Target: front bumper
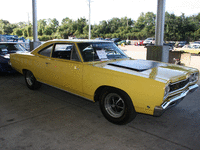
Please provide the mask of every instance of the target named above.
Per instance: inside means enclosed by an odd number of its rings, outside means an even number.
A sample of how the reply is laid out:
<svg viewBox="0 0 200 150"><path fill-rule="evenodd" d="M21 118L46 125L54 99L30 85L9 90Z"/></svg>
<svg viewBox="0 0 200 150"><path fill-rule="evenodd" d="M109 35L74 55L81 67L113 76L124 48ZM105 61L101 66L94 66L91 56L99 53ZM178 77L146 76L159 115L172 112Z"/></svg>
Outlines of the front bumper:
<svg viewBox="0 0 200 150"><path fill-rule="evenodd" d="M184 97L190 93L194 92L198 87L198 85L196 84L194 85L193 85L189 87L183 92L175 97L168 99L168 101L166 101L160 106L156 106L154 109L154 114L152 115L156 116L160 116L164 113L163 112L172 107L176 105L181 101L185 98Z"/></svg>

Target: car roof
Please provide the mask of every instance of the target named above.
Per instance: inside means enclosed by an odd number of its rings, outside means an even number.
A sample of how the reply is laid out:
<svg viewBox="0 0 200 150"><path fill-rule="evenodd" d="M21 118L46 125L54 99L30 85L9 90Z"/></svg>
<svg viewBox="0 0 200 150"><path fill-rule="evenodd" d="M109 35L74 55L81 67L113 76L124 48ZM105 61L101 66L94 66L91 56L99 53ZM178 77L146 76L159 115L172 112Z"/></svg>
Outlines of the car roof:
<svg viewBox="0 0 200 150"><path fill-rule="evenodd" d="M55 39L53 40L45 41L44 43L38 46L38 48L43 48L51 44L60 43L113 43L112 41L104 40L95 40L81 39ZM34 52L37 48L33 50L32 53L34 53Z"/></svg>
<svg viewBox="0 0 200 150"><path fill-rule="evenodd" d="M80 39L55 39L53 40L45 41L44 43L40 45L35 49L31 51L31 54L35 54L39 51L47 46L51 45L52 44L62 43L60 44L68 43L113 43L113 41L103 40L96 40Z"/></svg>
<svg viewBox="0 0 200 150"><path fill-rule="evenodd" d="M95 40L81 39L53 39L55 40L46 41L49 42L70 42L74 43L72 42L77 43L84 43L95 42L93 43L101 42L110 43L113 41L101 40Z"/></svg>

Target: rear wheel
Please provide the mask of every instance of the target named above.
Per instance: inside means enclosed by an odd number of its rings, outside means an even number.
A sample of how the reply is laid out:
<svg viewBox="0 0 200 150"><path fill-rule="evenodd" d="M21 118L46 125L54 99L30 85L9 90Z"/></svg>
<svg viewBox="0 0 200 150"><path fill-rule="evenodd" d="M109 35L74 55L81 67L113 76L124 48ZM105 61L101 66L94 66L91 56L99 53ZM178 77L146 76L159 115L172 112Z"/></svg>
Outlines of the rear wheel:
<svg viewBox="0 0 200 150"><path fill-rule="evenodd" d="M32 72L30 71L26 71L25 74L25 81L28 88L32 90L39 89L41 87L41 83L37 81Z"/></svg>
<svg viewBox="0 0 200 150"><path fill-rule="evenodd" d="M102 95L99 102L100 104L100 108L102 113L107 120L115 124L120 124L118 125L126 124L130 122L136 117L137 113L136 113L133 105L131 100L128 95L124 92L120 90L114 89L107 89L103 90Z"/></svg>

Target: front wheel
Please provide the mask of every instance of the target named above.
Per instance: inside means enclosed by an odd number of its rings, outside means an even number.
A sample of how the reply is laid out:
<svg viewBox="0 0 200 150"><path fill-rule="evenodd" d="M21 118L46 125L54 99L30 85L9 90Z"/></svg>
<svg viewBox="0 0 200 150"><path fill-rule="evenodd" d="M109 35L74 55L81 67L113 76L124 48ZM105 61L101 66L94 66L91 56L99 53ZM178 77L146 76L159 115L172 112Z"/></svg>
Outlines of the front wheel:
<svg viewBox="0 0 200 150"><path fill-rule="evenodd" d="M32 90L39 89L41 87L41 83L37 81L32 72L30 71L26 71L25 74L25 81L28 88Z"/></svg>
<svg viewBox="0 0 200 150"><path fill-rule="evenodd" d="M128 95L124 92L120 90L114 89L107 89L103 91L103 92L99 102L100 104L100 108L102 113L107 120L115 124L122 125L122 124L126 124L130 122L136 117L137 113L136 113L133 105L131 100Z"/></svg>

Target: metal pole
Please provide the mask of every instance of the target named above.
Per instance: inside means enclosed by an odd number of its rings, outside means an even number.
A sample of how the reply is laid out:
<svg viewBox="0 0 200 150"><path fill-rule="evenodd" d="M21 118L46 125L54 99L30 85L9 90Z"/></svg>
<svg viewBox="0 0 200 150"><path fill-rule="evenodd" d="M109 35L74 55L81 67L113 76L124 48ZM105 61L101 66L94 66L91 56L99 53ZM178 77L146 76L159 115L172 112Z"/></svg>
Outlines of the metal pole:
<svg viewBox="0 0 200 150"><path fill-rule="evenodd" d="M147 46L147 60L153 60L165 62L169 62L169 46L163 46L164 35L164 31L165 15L165 1L167 0L158 0L157 7L156 25L155 34L155 46Z"/></svg>
<svg viewBox="0 0 200 150"><path fill-rule="evenodd" d="M91 37L91 30L90 17L90 0L89 1L89 41Z"/></svg>
<svg viewBox="0 0 200 150"><path fill-rule="evenodd" d="M38 40L37 27L37 5L35 4L37 4L36 0L32 0L32 4L33 18L33 42L37 42Z"/></svg>
<svg viewBox="0 0 200 150"><path fill-rule="evenodd" d="M166 0L158 0L157 7L157 11L156 22L155 37L155 45L159 46L163 46L164 35L164 31L165 15L165 4Z"/></svg>

